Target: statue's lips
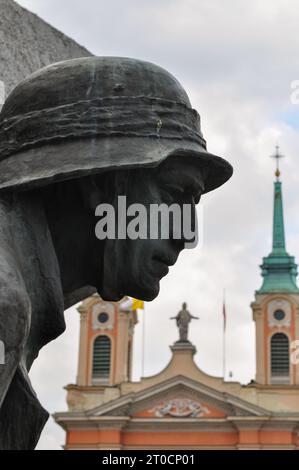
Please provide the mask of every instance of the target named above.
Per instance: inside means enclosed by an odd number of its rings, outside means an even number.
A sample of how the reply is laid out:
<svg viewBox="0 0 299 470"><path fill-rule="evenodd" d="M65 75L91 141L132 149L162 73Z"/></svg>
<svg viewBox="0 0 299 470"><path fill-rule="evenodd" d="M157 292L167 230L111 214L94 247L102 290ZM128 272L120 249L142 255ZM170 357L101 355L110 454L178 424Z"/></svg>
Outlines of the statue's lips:
<svg viewBox="0 0 299 470"><path fill-rule="evenodd" d="M153 267L153 271L161 277L163 277L167 275L169 271L169 266L170 266L174 265L177 259L178 255L169 257L161 255L157 255L152 258Z"/></svg>
<svg viewBox="0 0 299 470"><path fill-rule="evenodd" d="M154 275L160 278L165 276L168 274L169 270L169 268L167 264L166 264L162 261L156 258L153 258L152 263L152 270L151 270Z"/></svg>

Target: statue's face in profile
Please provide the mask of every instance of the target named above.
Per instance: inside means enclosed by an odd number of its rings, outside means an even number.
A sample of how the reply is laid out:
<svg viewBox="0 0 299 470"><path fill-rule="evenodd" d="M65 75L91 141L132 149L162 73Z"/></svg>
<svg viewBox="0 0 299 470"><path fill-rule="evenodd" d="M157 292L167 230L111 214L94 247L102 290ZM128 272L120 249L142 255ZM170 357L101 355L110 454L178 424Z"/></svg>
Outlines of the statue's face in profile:
<svg viewBox="0 0 299 470"><path fill-rule="evenodd" d="M127 295L148 301L152 300L158 295L160 287L160 280L167 275L170 266L174 265L180 253L191 240L186 238L183 225L185 225L183 206L188 206L186 213L190 216L186 222L191 222L190 231L194 233L196 226L196 210L195 206L199 201L204 188L204 177L203 170L187 158L171 157L158 167L154 169L145 169L135 170L131 172L126 194L126 201L127 207L131 207L131 217L127 221L133 221L133 214L140 216L133 223L139 234L135 230L136 238L134 240L134 231L128 234L125 239L117 239L113 242L108 241L105 259L105 269L109 268L109 264L114 271L111 281L115 284L110 286L104 283L103 296L108 299L106 292L112 292L117 285L116 297ZM173 216L171 211L165 212L157 219L152 211L153 205L159 206L162 204L167 207L176 204L181 217L180 222ZM138 211L139 206L145 207L147 217L142 217ZM151 225L151 220L158 221L158 234L155 226ZM111 250L108 249L110 242ZM169 220L169 231L167 226Z"/></svg>
<svg viewBox="0 0 299 470"><path fill-rule="evenodd" d="M199 201L204 188L207 169L194 163L194 158L171 156L158 167L118 171L68 181L46 187L42 192L49 226L60 270L61 279L66 305L70 305L75 302L72 293L86 286L95 287L104 300L116 301L127 295L147 301L153 300L158 294L160 280L167 275L170 266L174 265L181 251L187 246L192 247L196 238L196 211L195 206ZM97 211L102 206L112 208L112 224L109 229L103 221L105 216ZM107 228L110 235L100 239L97 229L99 223ZM122 220L121 237L118 230L120 218ZM120 198L125 199L125 207L120 202ZM70 302L65 298L72 294ZM170 209L174 204L175 210Z"/></svg>

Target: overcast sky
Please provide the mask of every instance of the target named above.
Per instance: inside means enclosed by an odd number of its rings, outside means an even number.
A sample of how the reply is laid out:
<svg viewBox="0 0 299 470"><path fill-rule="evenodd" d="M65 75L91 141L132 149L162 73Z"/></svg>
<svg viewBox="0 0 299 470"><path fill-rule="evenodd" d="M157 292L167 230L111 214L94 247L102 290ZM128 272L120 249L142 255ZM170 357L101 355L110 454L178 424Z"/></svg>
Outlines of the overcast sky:
<svg viewBox="0 0 299 470"><path fill-rule="evenodd" d="M259 265L263 257L269 253L271 244L274 162L269 158L278 142L285 157L282 166L282 174L288 251L299 258L298 178L299 138L299 106L291 103L291 82L299 79L299 13L297 0L134 0L62 0L18 0L19 4L29 9L97 55L111 55L131 57L148 60L164 67L178 78L188 93L193 106L201 114L203 131L210 151L225 157L233 164L235 172L231 182L202 198L204 242L194 250L186 250L161 284L161 293L155 301L146 305L145 375L158 373L170 360L169 345L177 339L176 323L168 318L178 312L183 301L187 301L191 314L200 316L200 321L192 323L190 336L197 349L196 362L202 370L213 375L222 375L222 292L226 288L228 325L227 330L227 371L232 371L234 379L246 383L254 377L255 368L254 331L250 307L255 291L261 284ZM42 403L50 412L66 410L64 385L75 382L78 350L79 315L74 308L66 313L67 332L43 350L35 364L31 375L34 386ZM39 449L58 449L64 442L64 432L50 420L39 443ZM137 380L141 370L141 321L136 328L134 374Z"/></svg>

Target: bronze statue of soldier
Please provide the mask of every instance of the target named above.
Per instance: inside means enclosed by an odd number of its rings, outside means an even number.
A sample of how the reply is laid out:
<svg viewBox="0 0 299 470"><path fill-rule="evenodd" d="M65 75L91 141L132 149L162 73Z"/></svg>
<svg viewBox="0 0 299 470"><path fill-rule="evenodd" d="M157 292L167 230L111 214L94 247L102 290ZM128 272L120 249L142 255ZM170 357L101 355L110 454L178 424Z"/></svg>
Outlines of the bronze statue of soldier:
<svg viewBox="0 0 299 470"><path fill-rule="evenodd" d="M5 345L5 365L0 365L0 449L30 449L35 447L49 414L39 405L27 374L41 348L65 330L64 310L96 291L106 300L119 301L125 294L149 301L158 296L160 279L168 273L168 266L173 265L184 246L184 239L100 240L95 236L95 208L105 201L115 206L118 195L126 195L129 203L140 203L147 206L153 202L191 204L194 212L201 195L227 182L233 170L225 160L209 153L201 131L199 114L191 108L187 94L175 78L162 68L150 63L132 59L108 57L91 57L57 63L38 71L17 86L5 103L0 115L0 337Z"/></svg>

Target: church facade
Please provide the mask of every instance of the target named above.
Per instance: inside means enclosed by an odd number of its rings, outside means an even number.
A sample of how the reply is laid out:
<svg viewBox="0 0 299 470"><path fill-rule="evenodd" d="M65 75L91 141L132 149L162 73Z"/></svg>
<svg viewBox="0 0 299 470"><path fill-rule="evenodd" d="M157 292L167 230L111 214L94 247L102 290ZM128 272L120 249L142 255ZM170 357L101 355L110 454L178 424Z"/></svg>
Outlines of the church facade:
<svg viewBox="0 0 299 470"><path fill-rule="evenodd" d="M68 411L54 414L55 421L66 431L65 449L131 450L136 449L299 449L299 365L296 360L296 341L299 337L299 291L296 284L297 267L294 258L286 252L281 183L277 169L274 193L273 244L271 253L263 259L262 269L263 283L251 305L256 329L256 378L245 386L237 382L225 382L222 377L213 377L200 370L193 360L197 348L187 338L190 315L185 306L176 319L180 332L180 339L171 346L172 357L168 365L158 374L132 381L132 359L134 328L137 322L137 311L123 311L120 303L106 302L96 295L84 301L79 309L81 320L79 360L77 382L66 387Z"/></svg>

